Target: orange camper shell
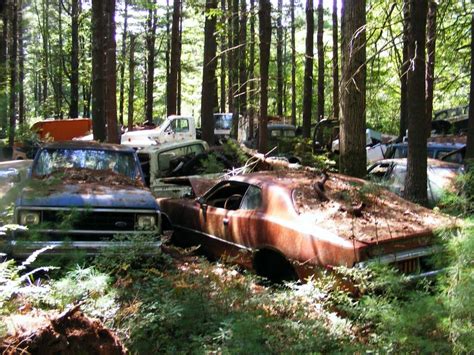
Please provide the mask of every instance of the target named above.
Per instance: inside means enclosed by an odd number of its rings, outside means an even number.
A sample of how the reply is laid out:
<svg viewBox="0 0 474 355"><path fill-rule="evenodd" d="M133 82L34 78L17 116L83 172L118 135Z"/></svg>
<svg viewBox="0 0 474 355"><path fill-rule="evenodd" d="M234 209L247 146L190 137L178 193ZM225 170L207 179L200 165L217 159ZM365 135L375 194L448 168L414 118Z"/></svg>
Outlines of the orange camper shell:
<svg viewBox="0 0 474 355"><path fill-rule="evenodd" d="M73 119L66 119L56 120L50 119L37 122L32 125L31 129L37 132L41 141L48 139L55 141L64 141L71 140L74 138L86 135L92 130L92 120L89 118L77 118Z"/></svg>

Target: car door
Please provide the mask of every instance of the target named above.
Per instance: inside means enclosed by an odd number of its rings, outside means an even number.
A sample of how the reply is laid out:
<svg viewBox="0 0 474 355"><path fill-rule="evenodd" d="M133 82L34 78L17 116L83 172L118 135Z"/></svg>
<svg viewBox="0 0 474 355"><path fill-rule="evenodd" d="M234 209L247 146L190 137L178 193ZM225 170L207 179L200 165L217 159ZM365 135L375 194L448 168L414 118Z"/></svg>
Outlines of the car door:
<svg viewBox="0 0 474 355"><path fill-rule="evenodd" d="M206 249L214 255L219 256L226 254L234 254L239 247L232 239L229 232L230 222L230 213L236 211L240 207L242 199L248 187L248 184L226 181L218 184L205 195L197 201L200 205L199 218L199 231L197 231L201 236L202 242Z"/></svg>

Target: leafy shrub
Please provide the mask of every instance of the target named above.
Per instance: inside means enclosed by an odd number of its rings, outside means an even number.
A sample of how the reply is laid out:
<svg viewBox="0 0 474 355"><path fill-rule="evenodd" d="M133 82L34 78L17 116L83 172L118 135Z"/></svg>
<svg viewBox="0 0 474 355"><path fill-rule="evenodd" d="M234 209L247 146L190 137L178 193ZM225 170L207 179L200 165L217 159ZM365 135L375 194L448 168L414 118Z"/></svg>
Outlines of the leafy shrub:
<svg viewBox="0 0 474 355"><path fill-rule="evenodd" d="M444 212L461 217L466 217L474 215L474 163L471 163L468 168L465 174L462 174L457 177L455 183L455 188L452 192L450 191L445 192L439 204L439 206Z"/></svg>

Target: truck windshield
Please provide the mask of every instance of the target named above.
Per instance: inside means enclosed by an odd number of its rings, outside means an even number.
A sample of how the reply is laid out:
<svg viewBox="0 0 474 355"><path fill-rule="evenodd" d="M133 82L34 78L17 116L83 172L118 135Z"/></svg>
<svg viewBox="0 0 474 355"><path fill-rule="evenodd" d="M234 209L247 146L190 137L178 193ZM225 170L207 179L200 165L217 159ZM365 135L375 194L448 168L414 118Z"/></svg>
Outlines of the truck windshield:
<svg viewBox="0 0 474 355"><path fill-rule="evenodd" d="M42 149L33 168L33 175L40 177L45 176L58 171L62 171L69 169L79 170L84 169L100 171L109 171L124 175L134 180L140 177L140 172L133 153L129 152L121 152L109 150L79 149Z"/></svg>

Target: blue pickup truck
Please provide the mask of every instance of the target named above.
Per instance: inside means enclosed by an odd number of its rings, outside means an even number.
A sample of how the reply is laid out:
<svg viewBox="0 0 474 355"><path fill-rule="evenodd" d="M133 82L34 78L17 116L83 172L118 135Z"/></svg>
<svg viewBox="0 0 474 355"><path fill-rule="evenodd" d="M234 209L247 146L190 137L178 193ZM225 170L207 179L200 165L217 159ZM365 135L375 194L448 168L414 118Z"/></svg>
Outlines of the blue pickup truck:
<svg viewBox="0 0 474 355"><path fill-rule="evenodd" d="M14 217L16 223L28 229L17 229L10 238L0 242L0 247L5 252L14 256L26 256L35 250L46 247L52 247L47 253L63 253L70 250L80 250L88 254L95 254L99 249L115 244L111 240L114 235L128 235L132 241L134 235L145 233L154 236L159 236L161 223L159 208L149 189L145 187L143 173L135 151L131 148L117 145L78 141L50 143L38 151L32 165L30 175L31 180L16 201ZM160 240L156 238L152 245L158 246Z"/></svg>

